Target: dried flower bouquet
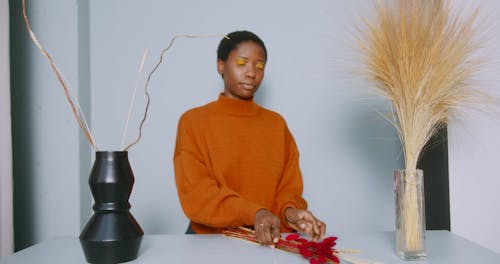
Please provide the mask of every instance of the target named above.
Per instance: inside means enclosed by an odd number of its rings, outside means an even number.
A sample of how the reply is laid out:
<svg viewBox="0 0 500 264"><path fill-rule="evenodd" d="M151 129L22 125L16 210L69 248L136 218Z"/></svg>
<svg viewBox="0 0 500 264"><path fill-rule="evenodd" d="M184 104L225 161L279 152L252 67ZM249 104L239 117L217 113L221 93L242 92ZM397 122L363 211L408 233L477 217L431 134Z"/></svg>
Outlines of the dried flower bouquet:
<svg viewBox="0 0 500 264"><path fill-rule="evenodd" d="M308 259L310 264L314 264L339 263L339 259L338 257L339 251L334 248L336 244L337 237L327 237L321 242L317 242L309 241L303 238L298 233L286 235L285 239L281 238L276 244L276 248L289 252L302 255L304 258ZM243 239L252 242L257 243L257 239L253 230L243 227L234 227L223 230L223 234L227 236Z"/></svg>
<svg viewBox="0 0 500 264"><path fill-rule="evenodd" d="M449 0L377 0L376 13L372 19L365 19L358 42L364 57L364 69L369 79L376 83L375 90L391 102L395 113L385 118L396 127L403 148L407 175L415 174L419 158L426 144L441 126L445 125L453 111L460 107L476 103L485 97L480 91L470 86L468 82L481 64L475 53L478 47L475 39L477 31L477 10L468 16L453 13ZM418 231L419 227L416 200L416 188L405 179L404 217L408 222L404 225L408 249L419 250L423 243Z"/></svg>

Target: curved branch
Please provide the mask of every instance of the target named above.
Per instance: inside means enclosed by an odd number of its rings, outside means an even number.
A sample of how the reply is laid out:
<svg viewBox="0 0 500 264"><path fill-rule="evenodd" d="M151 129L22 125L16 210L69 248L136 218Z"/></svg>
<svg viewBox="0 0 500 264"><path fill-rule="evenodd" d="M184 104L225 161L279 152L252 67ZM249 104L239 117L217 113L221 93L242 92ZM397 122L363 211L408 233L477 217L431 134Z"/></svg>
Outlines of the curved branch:
<svg viewBox="0 0 500 264"><path fill-rule="evenodd" d="M171 40L168 46L161 51L160 57L158 61L149 74L146 81L144 88L145 93L147 100L144 115L139 127L137 138L124 149L124 151L128 151L128 149L134 145L139 142L142 136L142 129L146 119L150 105L150 95L148 91L148 88L151 77L155 71L156 71L163 60L163 57L167 51L171 48L173 44L176 39L181 37L188 38L201 38L218 37L222 37L229 38L225 35L175 35Z"/></svg>
<svg viewBox="0 0 500 264"><path fill-rule="evenodd" d="M52 69L56 76L64 91L67 100L69 104L73 114L78 124L89 141L95 151L97 151L97 147L94 141L90 130L87 125L87 123L84 116L79 115L72 98L69 92L67 85L52 58L39 42L35 34L32 30L27 16L25 0L22 0L22 9L25 23L26 27L30 34L30 37L37 47L48 60ZM79 106L77 99L75 103Z"/></svg>

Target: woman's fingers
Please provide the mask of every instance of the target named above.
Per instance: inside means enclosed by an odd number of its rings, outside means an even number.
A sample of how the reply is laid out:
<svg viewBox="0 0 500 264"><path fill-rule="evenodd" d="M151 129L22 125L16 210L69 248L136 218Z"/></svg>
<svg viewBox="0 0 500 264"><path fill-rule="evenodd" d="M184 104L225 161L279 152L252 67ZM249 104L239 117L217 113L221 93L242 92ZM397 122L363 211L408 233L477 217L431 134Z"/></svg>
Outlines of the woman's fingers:
<svg viewBox="0 0 500 264"><path fill-rule="evenodd" d="M273 225L265 224L259 224L259 225L255 227L256 234L257 240L260 243L266 245L272 245L276 244L279 240L280 236L280 228Z"/></svg>
<svg viewBox="0 0 500 264"><path fill-rule="evenodd" d="M280 235L280 221L278 217L273 214L269 211L264 209L260 209L256 214L254 222L254 226L256 237L258 242L264 245L273 245L279 241Z"/></svg>
<svg viewBox="0 0 500 264"><path fill-rule="evenodd" d="M272 234L272 243L274 244L278 243L280 238L281 238L280 228L279 226L275 226L273 225L271 230Z"/></svg>
<svg viewBox="0 0 500 264"><path fill-rule="evenodd" d="M271 245L273 239L271 230L272 226L271 225L266 223L263 227L263 241L262 243L266 245Z"/></svg>
<svg viewBox="0 0 500 264"><path fill-rule="evenodd" d="M264 242L264 226L263 224L259 224L259 225L254 226L255 235L256 235L257 242L263 244Z"/></svg>
<svg viewBox="0 0 500 264"><path fill-rule="evenodd" d="M314 241L322 240L326 231L326 226L323 222L318 219L310 212L306 210L293 208L286 208L285 215L288 222L291 227L298 231L308 234Z"/></svg>

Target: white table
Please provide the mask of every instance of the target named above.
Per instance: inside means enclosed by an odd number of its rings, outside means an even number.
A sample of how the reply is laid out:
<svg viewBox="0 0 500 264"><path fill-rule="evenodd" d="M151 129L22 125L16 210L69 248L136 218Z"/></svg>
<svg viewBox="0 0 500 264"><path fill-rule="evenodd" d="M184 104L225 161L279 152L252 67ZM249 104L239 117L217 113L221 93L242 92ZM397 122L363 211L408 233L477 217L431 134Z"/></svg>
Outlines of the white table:
<svg viewBox="0 0 500 264"><path fill-rule="evenodd" d="M307 264L308 261L299 256L286 252L271 249L237 239L225 237L220 235L146 235L143 239L138 259L127 263L163 264L172 263L211 263L224 264L228 263L249 264L261 263L278 264ZM428 257L426 261L418 262L402 262L394 253L394 232L373 232L337 234L339 240L336 249L359 249L362 253L350 255L357 258L375 260L386 264L393 263L427 263L458 264L463 263L500 264L500 255L447 231L427 231L426 244ZM86 263L78 238L74 237L64 237L41 243L0 259L0 264L23 264L28 263L47 264L62 263L67 264L80 263Z"/></svg>

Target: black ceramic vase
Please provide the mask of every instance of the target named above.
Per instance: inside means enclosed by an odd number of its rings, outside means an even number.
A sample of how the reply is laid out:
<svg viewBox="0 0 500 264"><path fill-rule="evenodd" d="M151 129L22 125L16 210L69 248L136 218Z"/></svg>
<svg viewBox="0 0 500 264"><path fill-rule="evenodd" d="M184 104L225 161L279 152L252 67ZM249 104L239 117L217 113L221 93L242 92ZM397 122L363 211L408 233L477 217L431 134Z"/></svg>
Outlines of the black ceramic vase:
<svg viewBox="0 0 500 264"><path fill-rule="evenodd" d="M134 182L134 177L128 159L128 152L124 151L98 151L96 154L96 159L91 171L89 179L89 183L95 203L93 207L94 214L89 221L83 230L79 238L86 258L89 263L102 263L104 264L126 262L137 258L143 235L143 231L129 211L130 207L128 200L131 193Z"/></svg>

